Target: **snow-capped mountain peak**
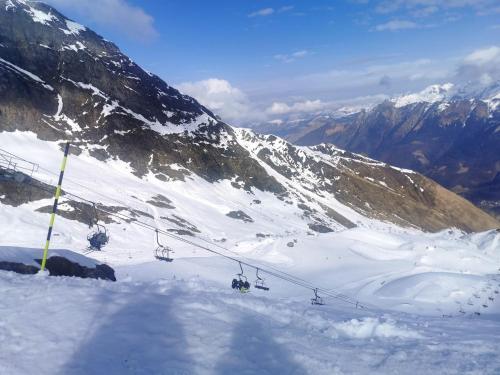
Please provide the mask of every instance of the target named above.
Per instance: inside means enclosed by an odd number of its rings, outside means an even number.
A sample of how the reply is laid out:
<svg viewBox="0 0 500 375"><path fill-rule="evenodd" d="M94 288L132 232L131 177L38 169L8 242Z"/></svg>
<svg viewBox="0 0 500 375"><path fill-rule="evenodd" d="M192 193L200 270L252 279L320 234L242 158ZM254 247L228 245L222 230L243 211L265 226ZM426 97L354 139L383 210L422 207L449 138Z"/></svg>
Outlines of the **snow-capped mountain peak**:
<svg viewBox="0 0 500 375"><path fill-rule="evenodd" d="M443 101L451 97L454 93L455 85L451 83L446 83L444 84L437 84L429 86L423 90L417 93L408 94L397 97L391 100L397 108L403 107L412 104L424 102L427 103L434 103Z"/></svg>

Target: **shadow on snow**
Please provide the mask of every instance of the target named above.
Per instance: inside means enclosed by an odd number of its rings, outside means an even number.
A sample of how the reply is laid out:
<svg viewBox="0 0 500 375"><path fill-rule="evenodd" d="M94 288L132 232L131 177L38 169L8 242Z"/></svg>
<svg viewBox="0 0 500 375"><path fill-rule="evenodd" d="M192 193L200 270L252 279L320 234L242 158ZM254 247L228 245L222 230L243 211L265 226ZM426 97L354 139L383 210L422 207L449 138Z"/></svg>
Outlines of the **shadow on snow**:
<svg viewBox="0 0 500 375"><path fill-rule="evenodd" d="M76 351L61 371L59 375L98 374L112 375L117 374L156 374L187 375L193 373L191 369L193 361L186 353L187 347L184 330L172 311L175 306L165 304L164 296L158 295L136 296L121 308L96 329L94 334Z"/></svg>
<svg viewBox="0 0 500 375"><path fill-rule="evenodd" d="M307 373L291 356L284 346L276 342L272 336L270 331L265 329L259 321L253 317L248 316L235 327L232 336L232 340L228 352L221 357L214 373L218 375L248 375L252 374L267 375L302 375Z"/></svg>

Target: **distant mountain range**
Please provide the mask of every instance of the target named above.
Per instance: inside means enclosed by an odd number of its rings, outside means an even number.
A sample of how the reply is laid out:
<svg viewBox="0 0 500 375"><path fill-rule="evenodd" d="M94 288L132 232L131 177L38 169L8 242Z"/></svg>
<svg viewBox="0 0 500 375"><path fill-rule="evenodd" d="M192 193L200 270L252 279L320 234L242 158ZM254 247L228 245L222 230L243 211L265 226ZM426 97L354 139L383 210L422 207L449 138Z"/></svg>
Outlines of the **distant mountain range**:
<svg viewBox="0 0 500 375"><path fill-rule="evenodd" d="M48 5L24 0L0 0L0 136L4 147L13 147L27 158L35 158L41 162L50 158L53 144L71 140L73 165L86 165L77 173L81 182L89 181L95 189L111 191L116 200L134 202L134 208L119 206L112 200L102 204L111 212L125 212L144 220L167 220L174 232L189 235L200 232L228 232L235 237L252 231L252 237L274 235L287 231L290 221L296 221L304 233L325 232L351 227L393 224L432 231L455 226L472 232L498 227L498 221L458 196L419 174L398 168L328 145L301 148L274 136L264 136L229 126L194 99L182 94L155 75L144 71L114 45L89 29L70 20ZM310 131L295 140L303 144L331 141L361 150L385 150L386 131L399 138L399 131L413 127L413 120L395 120L430 111L433 105L418 103L398 109L393 103L386 103L373 112L361 112L334 123L338 128ZM0 204L31 211L34 223L37 215L50 211L47 200L51 194L23 190L15 181L0 182ZM487 126L489 120L488 105L464 101L449 105L441 114L472 111L478 124L465 129ZM86 230L93 211L88 203L68 200L59 213L67 219L81 223L82 230ZM93 174L103 162L108 168L105 176ZM401 150L400 156L419 152L422 147ZM275 228L275 232L263 234L260 228ZM384 130L379 126L381 118L388 118ZM393 122L407 124L391 131ZM172 204L174 191L182 204ZM113 223L113 218L102 215L101 220ZM492 151L482 143L479 149ZM387 159L387 154L380 152L381 159ZM423 158L432 157L425 151Z"/></svg>
<svg viewBox="0 0 500 375"><path fill-rule="evenodd" d="M498 82L485 88L473 90L455 87L451 84L433 85L418 93L404 95L384 102L370 109L354 111L355 113L344 115L340 113L322 113L310 116L297 121L260 125L258 131L276 134L298 145L314 145L327 143L401 167L418 171L468 199L500 218L500 83Z"/></svg>

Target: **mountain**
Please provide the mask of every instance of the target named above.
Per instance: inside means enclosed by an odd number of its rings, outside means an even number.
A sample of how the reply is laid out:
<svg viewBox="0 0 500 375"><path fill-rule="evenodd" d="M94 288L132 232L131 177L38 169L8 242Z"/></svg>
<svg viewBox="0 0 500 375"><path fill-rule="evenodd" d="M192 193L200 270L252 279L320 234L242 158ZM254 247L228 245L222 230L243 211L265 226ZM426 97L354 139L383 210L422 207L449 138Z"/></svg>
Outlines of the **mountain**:
<svg viewBox="0 0 500 375"><path fill-rule="evenodd" d="M496 229L478 233L463 233L498 227L498 222L471 204L422 175L325 144L308 147L294 145L278 137L230 127L195 100L178 92L156 76L143 71L112 44L43 3L17 0L0 0L0 267L23 264L36 273L45 240L65 142L71 142L49 254L73 260L68 267L95 269L103 263L112 267L118 282L43 275L22 275L0 270L2 356L0 360L0 374L60 374L135 374L139 373L232 374L440 373L445 368L452 372L495 373L500 364L497 316L500 312L498 271L500 234ZM88 251L87 236L96 230L96 222L111 238L102 251ZM240 277L253 283L249 291L231 290L232 279ZM173 262L158 261L154 256L169 246ZM311 305L315 292L327 305ZM264 278L269 292L253 287ZM352 361L354 351L362 361Z"/></svg>
<svg viewBox="0 0 500 375"><path fill-rule="evenodd" d="M453 227L469 231L479 231L498 227L498 222L466 201L419 174L397 168L327 145L312 147L297 147L275 136L263 136L227 125L195 100L171 87L158 77L141 69L114 45L87 28L66 18L53 8L42 3L17 0L0 0L0 139L4 148L40 163L57 171L57 161L50 160L66 139L71 141L75 178L102 192L121 181L119 198L113 188L106 198L74 186L70 192L80 192L86 197L91 196L110 212L126 212L144 220L168 220L176 233L187 234L224 231L227 221L235 226L233 237L241 228L255 236L264 235L272 215L297 218L295 225L305 233L320 233L358 226L381 226L383 222L432 231ZM40 171L32 177L47 191L24 189L16 180L0 184L1 204L44 213L50 212L49 176ZM66 219L86 224L93 220L92 205L87 202L74 202L66 195L67 202L60 212ZM172 202L172 193L183 185L179 206ZM113 224L112 216L101 215L102 220ZM277 227L273 235L287 233L286 229ZM214 206L206 197L223 203ZM207 216L200 221L199 210Z"/></svg>
<svg viewBox="0 0 500 375"><path fill-rule="evenodd" d="M494 215L500 216L500 103L500 85L496 84L489 87L472 93L449 84L431 86L419 93L405 95L382 103L371 109L339 118L320 116L303 121L298 132L292 125L292 131L285 134L283 130L277 132L296 144L303 145L313 145L323 143L330 143L353 152L361 153L388 163L417 171L470 200ZM288 124L281 124L280 129L286 129Z"/></svg>

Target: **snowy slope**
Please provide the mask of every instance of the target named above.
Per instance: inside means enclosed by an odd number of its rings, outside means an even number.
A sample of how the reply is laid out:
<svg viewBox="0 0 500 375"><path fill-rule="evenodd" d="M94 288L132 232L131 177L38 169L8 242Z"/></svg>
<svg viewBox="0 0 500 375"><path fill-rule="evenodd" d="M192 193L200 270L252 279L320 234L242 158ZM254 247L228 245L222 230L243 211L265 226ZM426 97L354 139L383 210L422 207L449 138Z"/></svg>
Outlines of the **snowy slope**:
<svg viewBox="0 0 500 375"><path fill-rule="evenodd" d="M184 181L161 181L152 176L138 178L131 174L128 165L122 162L102 162L84 154L69 157L63 188L131 216L132 211L141 212L140 220L162 230L190 230L192 235L186 238L226 254L246 257L260 265L276 267L328 289L338 290L364 302L397 310L435 315L450 314L457 315L461 305L468 314L494 312L493 306L483 309L480 304L491 296L482 290L497 271L500 260L500 234L495 231L472 235L456 231L427 234L415 229L405 229L375 220L367 219L340 203L324 199L324 204L329 204L359 226L348 231L339 226L336 232L320 234L309 229L308 222L297 208L298 199L313 194L295 184L296 196L288 197L292 204L277 199L273 193L255 190L251 193L233 187L230 181L210 183L194 175ZM103 252L95 252L88 255L115 267L129 267L118 278L131 274L140 279L147 277L134 270L137 265L154 262L153 251L156 246L154 232L126 221L114 219L106 225L112 239ZM15 206L1 205L0 233L3 245L37 248L43 243L47 232L48 214L35 211L40 207L51 206L52 200L48 198ZM197 274L225 288L238 270L237 265L220 259L203 250L162 235L159 241L174 248L177 260L171 271L162 264L150 265L152 281L158 277L157 267L165 272L190 277ZM40 180L54 184L57 179L56 173L61 155L58 145L37 140L33 134L19 133L0 133L0 140L13 151L29 146L33 160L44 160L43 167L35 174ZM86 238L90 230L86 222L71 220L69 215L75 209L65 197L61 199L60 214L56 220L52 246L84 253L88 244ZM309 299L310 290L290 289L288 284L275 280L273 295ZM228 212L244 210L254 222L247 222L229 217ZM162 195L170 203L161 205L153 198ZM480 293L479 301L475 301L474 293ZM473 305L468 306L469 298L474 298ZM434 291L429 296L426 290ZM285 182L293 184L293 179Z"/></svg>
<svg viewBox="0 0 500 375"><path fill-rule="evenodd" d="M198 278L183 280L166 279L153 282L137 282L129 281L113 283L77 279L28 277L0 272L1 314L0 336L3 344L0 354L0 373L10 375L31 373L35 367L37 374L220 374L326 374L497 374L500 369L500 345L497 316L487 319L423 317L379 311L372 312L347 310L339 306L312 307L301 303L237 294L222 290Z"/></svg>

